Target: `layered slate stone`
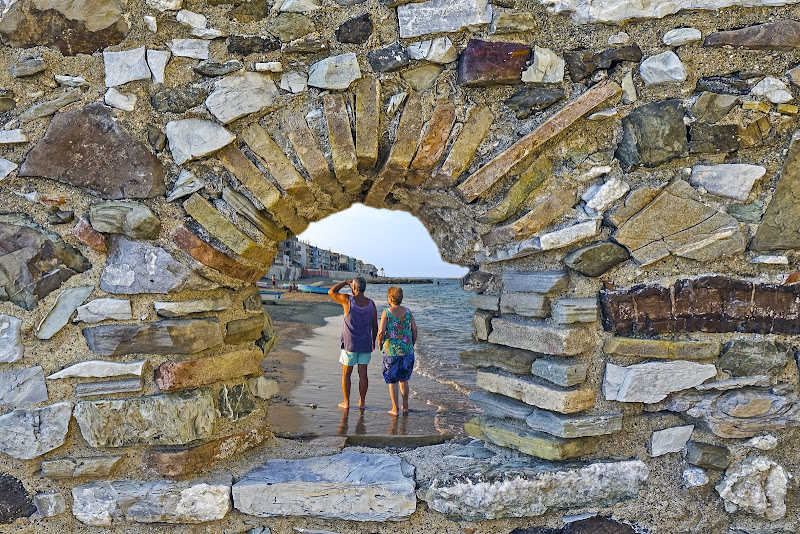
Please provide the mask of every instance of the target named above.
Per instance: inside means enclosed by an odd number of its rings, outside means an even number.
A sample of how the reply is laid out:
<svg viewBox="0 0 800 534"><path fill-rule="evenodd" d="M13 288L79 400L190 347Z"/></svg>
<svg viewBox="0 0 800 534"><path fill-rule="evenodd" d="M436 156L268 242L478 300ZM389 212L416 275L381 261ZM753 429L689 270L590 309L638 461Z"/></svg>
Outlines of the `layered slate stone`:
<svg viewBox="0 0 800 534"><path fill-rule="evenodd" d="M104 378L129 375L141 376L146 360L128 363L102 361L96 360L89 360L74 364L48 376L48 380L77 377Z"/></svg>
<svg viewBox="0 0 800 534"><path fill-rule="evenodd" d="M480 348L461 352L460 357L461 361L477 368L496 368L510 373L523 375L531 373L531 366L539 354L529 351L492 344L483 344Z"/></svg>
<svg viewBox="0 0 800 534"><path fill-rule="evenodd" d="M590 436L599 436L611 434L622 429L623 415L617 412L603 414L578 416L572 415L564 415L545 410L534 408L526 418L526 424L535 430L563 438L576 438Z"/></svg>
<svg viewBox="0 0 800 534"><path fill-rule="evenodd" d="M48 395L43 373L43 369L39 366L21 369L14 369L0 372L0 405L5 405L19 407L23 407L42 402L48 399Z"/></svg>
<svg viewBox="0 0 800 534"><path fill-rule="evenodd" d="M0 300L8 300L17 305L29 310L36 306L37 301L45 297L74 275L88 270L91 266L88 260L76 249L64 242L58 234L42 228L25 214L0 214ZM12 358L17 352L21 355L21 351L10 350L5 358ZM9 327L0 322L0 334ZM8 331L9 339L14 340L13 329ZM8 318L8 325L12 326L16 323Z"/></svg>
<svg viewBox="0 0 800 534"><path fill-rule="evenodd" d="M583 383L586 379L589 364L586 362L580 362L573 359L540 357L533 362L530 371L533 375L546 380L554 384L564 387L569 387Z"/></svg>
<svg viewBox="0 0 800 534"><path fill-rule="evenodd" d="M328 135L334 171L337 179L345 188L348 193L354 193L360 190L361 185L358 175L358 162L356 149L351 130L350 122L343 96L339 94L330 94L323 97L323 105L327 122Z"/></svg>
<svg viewBox="0 0 800 534"><path fill-rule="evenodd" d="M101 298L94 299L87 303L78 307L75 321L80 322L95 323L110 319L113 320L128 320L132 318L132 311L130 301L126 299Z"/></svg>
<svg viewBox="0 0 800 534"><path fill-rule="evenodd" d="M613 235L614 239L629 250L634 260L641 265L647 265L666 257L670 254L700 261L708 261L743 251L745 247L745 238L736 220L728 214L716 210L702 203L698 192L682 179L675 179L645 207L621 226Z"/></svg>
<svg viewBox="0 0 800 534"><path fill-rule="evenodd" d="M73 414L79 425L83 437L91 447L121 447L137 445L179 445L188 443L197 439L207 439L212 436L216 413L213 397L209 389L197 389L183 392L125 399L81 401L76 404ZM64 424L69 421L66 417Z"/></svg>
<svg viewBox="0 0 800 534"><path fill-rule="evenodd" d="M574 413L591 408L594 404L595 391L590 388L578 388L568 389L548 384L540 380L527 377L521 377L498 372L478 371L476 383L479 387L489 392L501 394L519 400L536 407L565 414Z"/></svg>
<svg viewBox="0 0 800 534"><path fill-rule="evenodd" d="M527 62L533 54L530 46L515 43L495 42L488 42L475 39L471 39L459 57L457 83L469 87L481 87L496 85L519 83Z"/></svg>
<svg viewBox="0 0 800 534"><path fill-rule="evenodd" d="M601 291L600 298L602 320L605 330L620 333L714 332L736 332L797 335L800 331L797 318L800 313L800 286L768 284L711 275L692 280L680 279L671 287L653 286L635 286L627 290Z"/></svg>
<svg viewBox="0 0 800 534"><path fill-rule="evenodd" d="M692 168L692 173L690 181L693 186L701 186L710 193L740 201L746 201L756 180L762 177L766 172L766 168L757 165L741 164L722 164L711 166L697 165Z"/></svg>
<svg viewBox="0 0 800 534"><path fill-rule="evenodd" d="M555 321L562 324L583 323L588 323L595 322L598 317L598 306L596 298L571 298L567 299L558 299L552 307L552 316Z"/></svg>
<svg viewBox="0 0 800 534"><path fill-rule="evenodd" d="M691 388L698 385L717 375L715 364L703 364L681 360L671 360L673 361L640 363L625 367L607 363L603 383L603 393L606 399L621 402L642 402L650 404L657 403L665 398L671 393Z"/></svg>
<svg viewBox="0 0 800 534"><path fill-rule="evenodd" d="M502 395L480 390L476 390L466 396L486 415L497 418L506 419L514 419L524 421L535 409L534 407L515 399Z"/></svg>
<svg viewBox="0 0 800 534"><path fill-rule="evenodd" d="M567 440L536 431L522 423L511 420L497 419L483 415L465 423L465 430L467 434L477 439L483 439L496 445L517 450L530 456L547 460L560 461L583 456L595 452L598 441L594 438L586 438Z"/></svg>
<svg viewBox="0 0 800 534"><path fill-rule="evenodd" d="M150 354L192 354L222 344L223 340L221 326L217 318L205 319L173 319L138 325L109 324L84 328L83 334L91 351L106 356L113 356L133 353Z"/></svg>
<svg viewBox="0 0 800 534"><path fill-rule="evenodd" d="M41 472L43 476L55 479L65 479L82 477L93 478L105 477L109 475L114 468L121 460L123 456L99 456L97 457L80 457L78 458L66 457L44 460L41 463Z"/></svg>
<svg viewBox="0 0 800 534"><path fill-rule="evenodd" d="M461 466L444 470L419 492L421 498L433 509L448 516L458 516L468 521L478 521L508 517L536 516L560 509L578 509L609 506L615 503L634 498L645 486L649 473L647 466L639 460L607 462L582 465L571 465L543 463L532 465L509 464L478 466Z"/></svg>
<svg viewBox="0 0 800 534"><path fill-rule="evenodd" d="M792 20L782 20L766 23L735 30L715 32L708 35L704 41L703 46L714 47L732 46L739 48L769 50L783 50L790 51L800 46L800 22Z"/></svg>
<svg viewBox="0 0 800 534"><path fill-rule="evenodd" d="M553 325L540 321L527 321L519 319L501 317L492 319L492 331L488 338L490 342L547 354L567 356L575 355L594 349L594 342L585 329L578 327L568 327Z"/></svg>
<svg viewBox="0 0 800 534"><path fill-rule="evenodd" d="M525 87L504 102L508 107L515 111L517 119L526 119L536 112L542 111L565 97L565 93L560 89L551 89L540 87Z"/></svg>
<svg viewBox="0 0 800 534"><path fill-rule="evenodd" d="M670 411L681 412L699 421L714 434L723 438L748 438L767 432L776 432L787 427L794 427L800 425L800 399L795 392L781 393L765 388L750 387L725 391L719 391L696 393L685 393L674 396L657 406Z"/></svg>
<svg viewBox="0 0 800 534"><path fill-rule="evenodd" d="M226 344L239 344L251 341L257 340L261 335L265 325L265 315L261 313L247 318L231 320L226 325L226 331L224 340Z"/></svg>
<svg viewBox="0 0 800 534"><path fill-rule="evenodd" d="M99 232L108 233L122 233L134 239L156 239L161 228L161 222L146 205L136 202L125 202L109 201L90 205L89 216L93 228Z"/></svg>
<svg viewBox="0 0 800 534"><path fill-rule="evenodd" d="M260 373L259 363L264 355L258 348L254 348L231 352L220 355L205 358L173 362L166 362L157 368L154 375L155 382L162 391L170 391L201 386L247 375L252 375Z"/></svg>
<svg viewBox="0 0 800 534"><path fill-rule="evenodd" d="M440 169L436 171L430 181L431 186L449 187L457 181L467 169L481 143L488 133L495 118L488 106L482 105L470 110L469 115Z"/></svg>
<svg viewBox="0 0 800 534"><path fill-rule="evenodd" d="M222 519L231 508L230 493L232 480L230 475L222 475L212 479L184 481L162 481L152 482L132 480L121 480L99 481L72 488L73 507L72 512L79 521L89 526L107 527L125 522L183 524L203 523Z"/></svg>
<svg viewBox="0 0 800 534"><path fill-rule="evenodd" d="M57 448L64 443L71 417L72 403L68 402L61 402L40 408L24 409L18 409L0 416L0 451L14 458L23 459L32 459Z"/></svg>
<svg viewBox="0 0 800 534"><path fill-rule="evenodd" d="M15 522L17 519L29 517L37 511L36 507L33 503L30 495L24 487L21 481L6 473L0 473L0 524L9 524Z"/></svg>
<svg viewBox="0 0 800 534"><path fill-rule="evenodd" d="M800 209L797 200L800 195L800 132L795 132L792 137L783 167L771 201L750 244L750 249L756 251L762 251L782 249L800 249Z"/></svg>
<svg viewBox="0 0 800 534"><path fill-rule="evenodd" d="M355 101L355 143L358 166L365 169L374 167L378 159L379 121L381 104L380 97L381 89L379 81L373 78L364 78L357 83L354 93Z"/></svg>
<svg viewBox="0 0 800 534"><path fill-rule="evenodd" d="M501 222L513 216L524 204L531 195L553 172L554 168L552 160L545 156L540 156L525 170L519 176L509 189L502 201L487 211L479 220L488 223L496 223ZM482 236L485 244L490 245L487 238L492 235L496 241L501 242L501 238L512 239L518 235L523 236L531 235L522 224L540 228L549 223L544 223L547 213L531 215L531 212L541 211L538 206L548 201L543 201L522 217L510 225L493 230ZM557 192L554 196L561 196ZM527 219L524 223L520 223L525 219Z"/></svg>
<svg viewBox="0 0 800 534"><path fill-rule="evenodd" d="M440 99L436 104L433 114L427 124L422 138L419 142L419 147L409 167L405 180L405 185L413 187L418 186L430 177L433 170L439 163L444 156L447 142L456 120L455 105L451 99Z"/></svg>
<svg viewBox="0 0 800 534"><path fill-rule="evenodd" d="M171 235L174 243L197 261L230 277L248 282L253 283L265 275L266 271L239 263L211 246L185 227L181 226L175 229Z"/></svg>
<svg viewBox="0 0 800 534"><path fill-rule="evenodd" d="M170 302L160 301L154 301L154 309L159 316L169 318L173 318L198 313L216 312L225 310L231 307L231 298L227 295L223 295L219 297ZM261 310L261 302L259 296L257 312Z"/></svg>
<svg viewBox="0 0 800 534"><path fill-rule="evenodd" d="M412 475L414 469L398 456L349 451L336 455L296 460L271 459L261 467L249 473L233 486L232 492L235 508L246 514L264 517L295 515L355 521L400 521L408 518L416 509L415 484Z"/></svg>
<svg viewBox="0 0 800 534"><path fill-rule="evenodd" d="M736 340L726 344L725 349L719 360L719 366L733 376L738 377L746 376L775 375L779 374L793 358L793 351L785 345L777 344L771 340Z"/></svg>
<svg viewBox="0 0 800 534"><path fill-rule="evenodd" d="M685 426L674 427L656 431L651 434L649 445L649 452L652 457L655 457L670 453L682 452L690 438L694 429L694 425L683 425Z"/></svg>
<svg viewBox="0 0 800 534"><path fill-rule="evenodd" d="M398 6L397 13L400 37L405 38L415 37L432 33L456 32L468 26L475 26L489 24L492 20L492 7L487 0L428 0L420 3L409 3Z"/></svg>
<svg viewBox="0 0 800 534"><path fill-rule="evenodd" d="M72 315L76 310L85 300L93 290L93 286L75 286L66 289L59 294L54 304L36 328L36 334L37 338L45 340L50 339L66 325Z"/></svg>
<svg viewBox="0 0 800 534"><path fill-rule="evenodd" d="M109 107L99 103L91 103L80 109L61 113L51 120L45 135L28 154L19 171L19 176L40 176L83 188L104 198L116 199L157 197L165 195L164 169L157 157L143 144L126 131L114 117Z"/></svg>
<svg viewBox="0 0 800 534"><path fill-rule="evenodd" d="M684 111L680 100L675 99L641 105L622 119L623 137L616 151L616 155L625 170L638 166L656 167L672 159L686 155L689 148L686 127L683 121Z"/></svg>
<svg viewBox="0 0 800 534"><path fill-rule="evenodd" d="M118 2L111 0L96 0L80 3L66 3L55 0L24 0L7 4L8 11L0 21L0 37L4 45L19 48L46 46L58 49L64 57L79 54L91 54L122 41L128 33L129 27Z"/></svg>
<svg viewBox="0 0 800 534"><path fill-rule="evenodd" d="M101 395L107 396L115 394L141 392L144 386L141 376L134 378L127 378L97 382L84 382L76 384L75 393L77 397L95 397Z"/></svg>
<svg viewBox="0 0 800 534"><path fill-rule="evenodd" d="M670 359L693 360L703 360L716 358L719 354L721 349L721 343L713 341L679 341L622 337L615 336L607 340L603 348L604 353L646 359Z"/></svg>
<svg viewBox="0 0 800 534"><path fill-rule="evenodd" d="M154 93L151 98L151 103L156 110L162 113L182 113L192 108L203 104L208 95L209 90L204 84L197 82L192 82L176 88L164 88Z"/></svg>
<svg viewBox="0 0 800 534"><path fill-rule="evenodd" d="M666 3L651 4L647 3L641 3L629 0L618 0L606 3L595 0L568 0L556 3L552 0L548 0L544 2L553 13L569 12L573 21L580 24L599 22L605 23L620 22L630 19L649 18L661 18L685 10L707 9L712 10L733 6L752 6L751 0L706 0L700 3L695 0L676 0ZM780 6L792 1L782 0Z"/></svg>
<svg viewBox="0 0 800 534"><path fill-rule="evenodd" d="M565 271L558 270L546 271L528 271L504 270L502 274L502 280L506 291L534 292L536 293L547 294L561 291L567 288L569 281L569 274Z"/></svg>
<svg viewBox="0 0 800 534"><path fill-rule="evenodd" d="M504 314L514 314L526 317L543 318L550 316L550 303L547 296L539 293L519 292L510 292L508 291L501 294L500 303L500 311Z"/></svg>
<svg viewBox="0 0 800 534"><path fill-rule="evenodd" d="M214 283L198 275L163 248L139 241L133 241L119 235L110 237L110 250L105 268L100 278L100 288L107 292L115 294L170 293L185 290L208 290L217 287Z"/></svg>

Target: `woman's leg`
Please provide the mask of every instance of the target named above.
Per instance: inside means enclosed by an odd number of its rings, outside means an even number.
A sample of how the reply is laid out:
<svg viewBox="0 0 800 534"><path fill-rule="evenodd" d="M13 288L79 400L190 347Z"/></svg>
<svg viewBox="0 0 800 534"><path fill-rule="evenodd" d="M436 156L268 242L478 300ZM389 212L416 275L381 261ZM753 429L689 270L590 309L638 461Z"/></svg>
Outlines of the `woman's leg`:
<svg viewBox="0 0 800 534"><path fill-rule="evenodd" d="M399 410L397 404L398 383L389 383L389 391L392 404L392 409L387 412L392 415L399 415Z"/></svg>
<svg viewBox="0 0 800 534"><path fill-rule="evenodd" d="M408 380L399 382L399 387L402 398L402 414L408 414L409 410L408 403L409 395Z"/></svg>

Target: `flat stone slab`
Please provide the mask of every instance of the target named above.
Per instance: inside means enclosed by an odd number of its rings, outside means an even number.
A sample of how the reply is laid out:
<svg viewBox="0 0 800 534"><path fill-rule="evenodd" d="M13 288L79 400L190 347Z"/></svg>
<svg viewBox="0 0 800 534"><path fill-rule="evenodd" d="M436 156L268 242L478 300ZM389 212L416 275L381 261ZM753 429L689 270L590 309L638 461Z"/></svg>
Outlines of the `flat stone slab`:
<svg viewBox="0 0 800 534"><path fill-rule="evenodd" d="M517 374L530 374L531 370L531 366L536 358L541 355L537 353L519 349L492 344L484 344L479 348L461 352L460 357L461 361L478 368L489 367L495 367L507 372Z"/></svg>
<svg viewBox="0 0 800 534"><path fill-rule="evenodd" d="M616 462L603 462L584 465L566 466L542 462L531 465L512 464L491 466L462 466L443 471L434 478L427 487L420 489L419 495L432 509L451 517L459 517L468 521L478 521L508 517L521 517L542 515L550 511L610 506L615 503L634 498L645 486L649 473L647 466L639 460Z"/></svg>
<svg viewBox="0 0 800 534"><path fill-rule="evenodd" d="M561 358L551 358L543 357L535 360L532 365L530 370L533 375L546 380L559 386L566 387L577 385L585 381L589 365L588 362L582 362L571 359Z"/></svg>
<svg viewBox="0 0 800 534"><path fill-rule="evenodd" d="M259 364L264 355L262 351L254 347L250 349L241 350L204 358L175 362L167 362L158 367L155 372L155 381L161 391L169 391L199 386L247 375L259 374L261 370Z"/></svg>
<svg viewBox="0 0 800 534"><path fill-rule="evenodd" d="M75 322L97 323L106 320L128 320L132 318L132 311L130 301L126 299L102 298L98 298L78 307Z"/></svg>
<svg viewBox="0 0 800 534"><path fill-rule="evenodd" d="M123 456L101 456L97 457L80 457L76 458L68 457L50 459L41 461L41 468L42 476L55 479L73 478L82 477L96 478L108 476L112 470L121 460Z"/></svg>
<svg viewBox="0 0 800 534"><path fill-rule="evenodd" d="M683 425L685 426L674 427L652 432L649 447L650 456L655 457L670 453L681 452L685 449L686 445L690 438L694 429L694 425Z"/></svg>
<svg viewBox="0 0 800 534"><path fill-rule="evenodd" d="M750 249L756 251L763 251L800 248L800 210L796 199L800 193L800 133L796 132L792 137L783 167L771 201L750 245Z"/></svg>
<svg viewBox="0 0 800 534"><path fill-rule="evenodd" d="M494 311L499 311L499 303L500 295L483 294L481 295L474 295L469 298L469 305L481 310Z"/></svg>
<svg viewBox="0 0 800 534"><path fill-rule="evenodd" d="M413 468L398 456L385 454L371 454L348 451L337 455L297 460L269 460L261 467L249 473L233 486L234 507L243 513L262 517L289 516L304 516L355 521L401 521L407 519L416 509L415 483L413 477Z"/></svg>
<svg viewBox="0 0 800 534"><path fill-rule="evenodd" d="M594 349L594 342L585 329L578 327L568 327L553 325L540 321L525 321L518 319L507 319L502 317L491 319L492 331L489 335L488 340L490 342L552 355L570 356Z"/></svg>
<svg viewBox="0 0 800 534"><path fill-rule="evenodd" d="M717 375L716 365L710 364L703 364L680 360L663 362L650 362L623 367L606 362L606 371L603 382L603 393L606 399L621 402L634 402L655 403L664 399L668 394L694 387Z"/></svg>
<svg viewBox="0 0 800 534"><path fill-rule="evenodd" d="M550 303L547 296L539 293L517 292L503 292L500 298L500 311L504 314L514 314L526 317L543 318L550 316Z"/></svg>
<svg viewBox="0 0 800 534"><path fill-rule="evenodd" d="M720 353L722 347L721 343L712 341L678 341L622 337L616 336L608 339L602 350L608 354L641 358L694 360L704 360L716 358Z"/></svg>
<svg viewBox="0 0 800 534"><path fill-rule="evenodd" d="M110 526L126 522L184 524L201 523L223 519L230 509L231 475L224 475L214 479L175 482L169 481L150 482L133 480L100 481L72 488L73 507L72 512L77 519L88 526Z"/></svg>
<svg viewBox="0 0 800 534"><path fill-rule="evenodd" d="M693 166L690 182L693 186L701 186L707 191L712 194L729 198L743 202L747 200L755 182L766 174L766 168L760 165L742 164L721 164L712 166L700 165Z"/></svg>
<svg viewBox="0 0 800 534"><path fill-rule="evenodd" d="M478 371L476 379L476 385L484 390L514 398L536 407L562 413L573 413L588 409L594 406L595 391L591 388L573 389L567 389L545 383L536 379L515 376L497 372Z"/></svg>
<svg viewBox="0 0 800 534"><path fill-rule="evenodd" d="M205 102L207 108L221 123L226 124L246 115L263 110L271 105L278 94L278 90L270 76L254 72L248 72L237 76L225 76L215 82L215 89L208 97Z"/></svg>
<svg viewBox="0 0 800 534"><path fill-rule="evenodd" d="M502 274L502 279L505 291L513 291L532 292L546 294L553 292L558 292L566 288L569 284L569 274L565 271L526 271L504 270Z"/></svg>
<svg viewBox="0 0 800 534"><path fill-rule="evenodd" d="M549 411L534 408L532 412L526 418L527 425L535 430L563 438L577 438L591 436L609 435L622 429L623 414L616 412L603 414L579 416L563 415Z"/></svg>
<svg viewBox="0 0 800 534"><path fill-rule="evenodd" d="M130 375L141 376L146 360L128 363L100 361L89 360L80 362L65 368L46 377L51 380L56 379L81 377L82 378L104 378Z"/></svg>
<svg viewBox="0 0 800 534"><path fill-rule="evenodd" d="M223 340L221 326L215 317L214 319L176 319L164 320L142 325L129 325L111 324L84 328L83 333L91 351L105 356L120 355L135 353L150 354L191 354L222 344Z"/></svg>
<svg viewBox="0 0 800 534"><path fill-rule="evenodd" d="M22 359L24 352L24 347L21 334L22 321L18 318L10 315L0 315L0 363L12 363Z"/></svg>
<svg viewBox="0 0 800 534"><path fill-rule="evenodd" d="M75 286L63 290L58 296L52 307L37 326L35 332L38 339L45 340L49 340L67 324L71 316L77 309L88 297L93 290L93 286Z"/></svg>
<svg viewBox="0 0 800 534"><path fill-rule="evenodd" d="M159 316L169 318L173 318L198 313L216 312L225 310L232 306L229 295L224 295L217 298L197 299L182 301L158 301L154 302L154 309ZM259 308L262 306L259 301Z"/></svg>
<svg viewBox="0 0 800 534"><path fill-rule="evenodd" d="M468 393L467 397L479 407L485 415L503 419L508 418L524 421L535 409L533 406L507 396L480 390Z"/></svg>
<svg viewBox="0 0 800 534"><path fill-rule="evenodd" d="M397 10L400 38L409 38L434 33L443 33L456 32L468 26L486 25L492 21L492 7L487 0L430 0L419 3L410 3L398 6Z"/></svg>
<svg viewBox="0 0 800 534"><path fill-rule="evenodd" d="M596 298L566 298L559 299L552 305L552 314L553 320L561 324L584 323L590 323L598 320L598 304Z"/></svg>
<svg viewBox="0 0 800 534"><path fill-rule="evenodd" d="M16 369L0 372L0 405L5 405L19 407L27 406L48 400L48 394L41 365L30 368Z"/></svg>
<svg viewBox="0 0 800 534"><path fill-rule="evenodd" d="M235 136L223 127L213 121L191 118L168 122L165 129L165 133L168 139L171 153L176 165L181 165L187 161L205 156L214 152L235 141Z"/></svg>
<svg viewBox="0 0 800 534"><path fill-rule="evenodd" d="M62 402L40 408L28 409L18 409L0 416L0 452L19 459L30 459L35 458L62 445L66 437L72 409L72 402Z"/></svg>

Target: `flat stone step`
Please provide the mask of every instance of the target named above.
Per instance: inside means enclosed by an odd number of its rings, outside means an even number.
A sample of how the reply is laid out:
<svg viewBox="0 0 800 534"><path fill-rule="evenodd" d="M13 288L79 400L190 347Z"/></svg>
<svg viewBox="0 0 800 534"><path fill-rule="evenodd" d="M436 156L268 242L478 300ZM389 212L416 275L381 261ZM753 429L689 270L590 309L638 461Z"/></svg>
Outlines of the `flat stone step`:
<svg viewBox="0 0 800 534"><path fill-rule="evenodd" d="M346 436L347 444L353 446L363 446L379 448L387 447L412 448L441 444L455 437L450 434L405 435L361 435L356 434Z"/></svg>
<svg viewBox="0 0 800 534"><path fill-rule="evenodd" d="M536 409L534 407L515 399L503 395L480 390L468 393L467 397L481 409L485 415L500 418L508 418L523 421Z"/></svg>
<svg viewBox="0 0 800 534"><path fill-rule="evenodd" d="M250 472L232 487L234 507L243 513L263 517L288 516L303 516L356 521L401 521L407 519L416 509L415 483L413 477L414 468L398 456L385 454L372 454L350 451L336 455L296 460L277 459L268 461L261 467Z"/></svg>
<svg viewBox="0 0 800 534"><path fill-rule="evenodd" d="M527 321L500 317L491 320L492 331L488 338L490 342L552 355L563 356L572 356L594 349L594 342L592 337L586 329L578 327L568 327L552 325L542 321Z"/></svg>
<svg viewBox="0 0 800 534"><path fill-rule="evenodd" d="M533 406L547 410L563 413L573 413L588 409L594 406L595 392L592 388L567 389L545 383L535 379L510 375L498 372L478 371L476 381L477 386L491 392L505 395L522 401Z"/></svg>
<svg viewBox="0 0 800 534"><path fill-rule="evenodd" d="M576 361L572 359L558 358L538 358L533 363L531 367L531 373L535 376L542 378L559 386L566 387L574 386L584 382L586 378L589 365L587 362Z"/></svg>
<svg viewBox="0 0 800 534"><path fill-rule="evenodd" d="M478 368L494 367L510 373L523 375L530 374L532 365L539 355L538 353L487 343L476 349L460 352L460 361Z"/></svg>
<svg viewBox="0 0 800 534"><path fill-rule="evenodd" d="M534 408L526 420L527 425L535 430L563 438L575 438L593 436L608 435L621 430L623 415L617 412L596 415L574 416L567 416Z"/></svg>

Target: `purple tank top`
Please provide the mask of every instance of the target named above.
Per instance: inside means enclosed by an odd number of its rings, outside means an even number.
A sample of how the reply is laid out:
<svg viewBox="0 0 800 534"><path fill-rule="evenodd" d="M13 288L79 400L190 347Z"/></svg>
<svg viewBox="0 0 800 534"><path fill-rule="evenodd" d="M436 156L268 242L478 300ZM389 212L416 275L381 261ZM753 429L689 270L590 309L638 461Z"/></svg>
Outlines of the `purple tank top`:
<svg viewBox="0 0 800 534"><path fill-rule="evenodd" d="M370 299L366 306L362 307L357 306L352 295L350 297L350 306L348 314L344 318L343 329L341 339L341 348L346 351L351 352L372 352L372 324L375 313L374 303Z"/></svg>

